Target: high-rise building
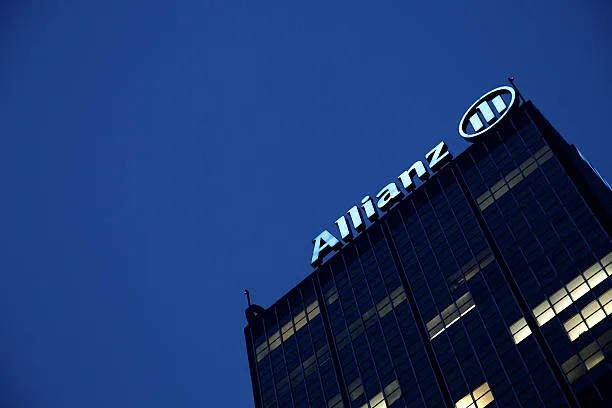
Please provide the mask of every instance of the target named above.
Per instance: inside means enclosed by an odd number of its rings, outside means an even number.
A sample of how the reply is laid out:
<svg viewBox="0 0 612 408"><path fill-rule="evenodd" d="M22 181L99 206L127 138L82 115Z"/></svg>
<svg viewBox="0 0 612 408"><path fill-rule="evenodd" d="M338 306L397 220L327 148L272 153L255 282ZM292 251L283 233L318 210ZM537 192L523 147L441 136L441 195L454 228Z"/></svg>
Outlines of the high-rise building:
<svg viewBox="0 0 612 408"><path fill-rule="evenodd" d="M315 239L314 272L269 308L249 307L245 334L256 408L323 407L395 408L400 407L458 408L509 407L612 407L612 190L574 146L567 143L531 102L521 103L513 87L502 87L477 101L464 117L460 126L462 135L474 143L454 159L439 146L427 156L434 175L418 162L399 178L400 183L378 194L377 208L365 201L336 222L340 234L324 233ZM431 163L446 154L444 162Z"/></svg>

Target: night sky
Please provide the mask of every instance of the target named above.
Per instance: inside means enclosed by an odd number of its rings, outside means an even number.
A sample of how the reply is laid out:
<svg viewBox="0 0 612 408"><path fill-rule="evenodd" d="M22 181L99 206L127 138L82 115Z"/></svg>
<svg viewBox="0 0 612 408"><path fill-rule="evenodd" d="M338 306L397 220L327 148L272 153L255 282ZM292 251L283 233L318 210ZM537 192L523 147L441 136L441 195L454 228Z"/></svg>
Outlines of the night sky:
<svg viewBox="0 0 612 408"><path fill-rule="evenodd" d="M0 406L10 408L253 407L244 336L244 288L249 288L255 302L267 307L311 272L312 239L364 196L374 194L443 139L456 156L469 145L456 132L460 117L477 98L515 74L519 86L570 143L575 143L604 177L612 181L610 117L612 113L612 3L608 0L576 1L484 1L292 2L113 0L102 2L6 0L0 9L0 240Z"/></svg>

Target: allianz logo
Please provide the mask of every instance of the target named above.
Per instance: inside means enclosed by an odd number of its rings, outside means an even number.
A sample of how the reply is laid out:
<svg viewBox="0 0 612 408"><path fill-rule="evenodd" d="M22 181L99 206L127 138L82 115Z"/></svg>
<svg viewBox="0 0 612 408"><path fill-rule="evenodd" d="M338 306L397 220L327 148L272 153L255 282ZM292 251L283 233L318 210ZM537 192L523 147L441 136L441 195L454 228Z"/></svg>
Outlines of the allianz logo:
<svg viewBox="0 0 612 408"><path fill-rule="evenodd" d="M314 246L311 261L313 267L319 266L327 255L339 249L354 238L354 232L359 233L367 229L366 220L371 224L380 218L381 213L385 213L404 197L416 188L415 180L426 181L431 176L423 161L418 161L398 176L399 184L394 181L388 184L379 191L374 198L367 195L361 200L361 204L352 207L342 216L335 221L340 239L326 229L313 239ZM517 92L513 86L502 86L490 91L473 103L463 116L459 124L459 134L469 141L474 142L500 122L518 105ZM445 142L441 142L425 155L429 170L435 173L453 158Z"/></svg>
<svg viewBox="0 0 612 408"><path fill-rule="evenodd" d="M476 101L465 113L460 122L459 127L459 132L461 136L468 140L472 141L491 129L496 124L500 122L511 110L511 108L515 106L517 101L515 88L509 86L502 86L489 92ZM503 98L509 99L508 104Z"/></svg>
<svg viewBox="0 0 612 408"><path fill-rule="evenodd" d="M400 174L398 179L404 192L394 180L385 186L376 194L375 200L367 194L361 201L361 209L357 206L353 206L347 211L347 215L343 215L335 221L339 231L341 240L347 243L353 239L353 230L358 233L364 231L367 227L361 211L370 223L375 222L380 216L379 211L386 212L405 196L416 188L415 179L425 182L431 176L422 161L417 161L411 167ZM328 230L324 230L313 240L314 248L311 261L313 267L319 266L327 254L342 247L341 241ZM441 142L424 156L432 172L436 172L453 158L445 142Z"/></svg>

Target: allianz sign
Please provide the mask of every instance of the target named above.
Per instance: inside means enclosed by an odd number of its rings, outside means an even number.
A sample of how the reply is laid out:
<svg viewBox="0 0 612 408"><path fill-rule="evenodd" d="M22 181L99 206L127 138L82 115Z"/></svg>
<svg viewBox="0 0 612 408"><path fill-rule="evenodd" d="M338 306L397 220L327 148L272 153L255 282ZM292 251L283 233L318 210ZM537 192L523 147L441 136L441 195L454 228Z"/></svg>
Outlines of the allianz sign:
<svg viewBox="0 0 612 408"><path fill-rule="evenodd" d="M423 161L417 161L409 168L400 174L398 178L401 188L395 180L386 185L376 194L375 199L367 195L361 200L361 204L352 207L342 216L335 221L339 234L340 239L326 229L313 239L314 247L311 262L312 267L318 267L327 255L341 248L343 244L353 239L353 231L359 233L367 229L365 218L371 223L375 222L380 216L380 212L386 212L405 196L416 188L415 180L425 181L431 176ZM489 130L511 111L518 103L514 87L502 86L489 92L477 100L465 113L459 124L459 132L466 140L475 141ZM431 172L436 172L454 158L444 142L440 143L424 156ZM504 101L503 95L509 102Z"/></svg>
<svg viewBox="0 0 612 408"><path fill-rule="evenodd" d="M379 191L374 200L368 195L361 200L361 208L367 219L372 223L380 217L378 210L385 212L404 197L405 193L399 188L397 182L393 181ZM358 206L354 206L347 211L347 215L342 216L335 221L339 231L341 240L347 242L353 239L353 234L349 222L354 230L359 233L367 228L361 212ZM340 248L343 244L331 232L325 230L313 239L314 247L311 262L312 267L319 266L324 257L331 252ZM424 182L431 176L422 161L417 161L411 167L400 174L398 178L404 190L408 193L415 189L414 177ZM431 170L435 172L452 159L452 155L445 143L441 142L425 156Z"/></svg>

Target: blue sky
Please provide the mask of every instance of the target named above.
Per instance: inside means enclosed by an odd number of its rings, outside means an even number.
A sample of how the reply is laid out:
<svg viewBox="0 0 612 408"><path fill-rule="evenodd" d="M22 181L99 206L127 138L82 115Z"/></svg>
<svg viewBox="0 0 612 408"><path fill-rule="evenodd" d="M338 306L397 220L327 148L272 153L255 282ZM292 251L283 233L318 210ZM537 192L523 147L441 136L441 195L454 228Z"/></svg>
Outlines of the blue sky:
<svg viewBox="0 0 612 408"><path fill-rule="evenodd" d="M612 111L612 56L610 52L612 5L609 1L422 2L292 2L113 0L102 2L5 2L0 17L0 160L2 267L0 287L0 398L6 407L87 408L112 407L253 407L243 333L245 300L241 290L250 288L254 301L267 307L310 272L311 239L366 194L376 192L443 139L456 155L468 146L457 134L458 120L476 98L514 74L521 91L537 105L570 143L575 143L603 176L612 181L610 128L606 122Z"/></svg>

